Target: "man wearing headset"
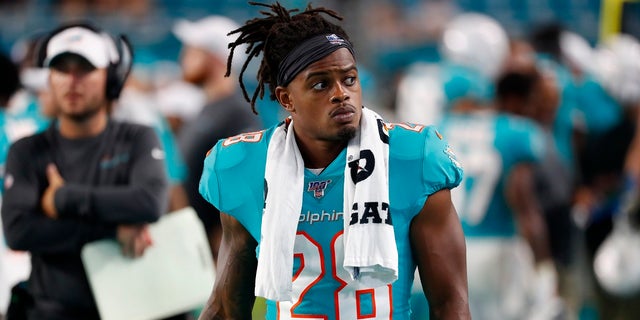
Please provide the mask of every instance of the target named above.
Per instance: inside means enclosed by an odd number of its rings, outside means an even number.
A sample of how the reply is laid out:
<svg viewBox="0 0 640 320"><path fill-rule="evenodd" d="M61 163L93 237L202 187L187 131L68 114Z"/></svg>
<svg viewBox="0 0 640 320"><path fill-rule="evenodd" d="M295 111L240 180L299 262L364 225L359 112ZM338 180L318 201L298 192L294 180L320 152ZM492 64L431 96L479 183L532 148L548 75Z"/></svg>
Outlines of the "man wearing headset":
<svg viewBox="0 0 640 320"><path fill-rule="evenodd" d="M89 25L78 24L61 27L44 39L39 52L39 65L50 69L49 85L58 113L57 118L45 132L17 141L10 149L7 159L2 218L8 245L13 249L30 251L32 258L32 270L27 287L34 301L25 311L27 319L100 319L81 260L81 248L86 243L105 238L116 238L121 245L123 254L132 257L140 256L152 242L145 225L158 219L166 204L167 180L163 161L164 155L153 129L138 125L117 122L110 119L111 104L118 96L131 66L131 50L124 37L115 38Z"/></svg>

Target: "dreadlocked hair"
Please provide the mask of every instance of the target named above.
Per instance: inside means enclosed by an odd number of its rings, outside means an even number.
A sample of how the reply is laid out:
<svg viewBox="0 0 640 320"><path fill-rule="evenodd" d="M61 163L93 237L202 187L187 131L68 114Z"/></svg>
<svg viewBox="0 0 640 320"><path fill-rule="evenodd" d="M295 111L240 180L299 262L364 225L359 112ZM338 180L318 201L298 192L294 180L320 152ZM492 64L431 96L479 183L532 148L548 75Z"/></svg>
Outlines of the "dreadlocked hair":
<svg viewBox="0 0 640 320"><path fill-rule="evenodd" d="M349 41L345 31L339 26L328 21L319 14L323 13L337 20L342 20L341 16L334 11L323 7L313 8L310 3L305 10L292 16L292 13L300 11L296 9L287 9L278 2L270 5L256 2L249 2L250 5L266 7L270 11L260 11L263 17L249 20L241 27L229 33L229 35L239 33L238 39L229 44L230 52L227 62L227 71L225 76L229 76L234 52L237 47L247 45L246 51L248 55L239 75L239 82L245 98L251 105L252 111L257 114L255 103L258 98L263 99L265 92L265 84L269 87L271 100L276 100L275 91L277 84L277 76L280 63L292 49L307 39L322 34L336 34ZM261 63L257 75L258 85L250 99L243 80L244 73L252 59L263 53Z"/></svg>

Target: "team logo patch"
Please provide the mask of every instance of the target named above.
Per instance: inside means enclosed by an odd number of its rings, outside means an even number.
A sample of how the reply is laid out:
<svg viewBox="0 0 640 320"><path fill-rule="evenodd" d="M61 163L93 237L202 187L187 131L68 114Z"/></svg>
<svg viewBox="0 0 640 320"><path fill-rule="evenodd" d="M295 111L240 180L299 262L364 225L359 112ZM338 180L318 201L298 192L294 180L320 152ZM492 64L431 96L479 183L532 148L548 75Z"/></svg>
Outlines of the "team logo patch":
<svg viewBox="0 0 640 320"><path fill-rule="evenodd" d="M101 169L110 169L126 163L129 161L130 157L129 153L122 153L114 156L106 155L101 159L99 165Z"/></svg>
<svg viewBox="0 0 640 320"><path fill-rule="evenodd" d="M309 182L308 189L307 191L312 192L314 193L314 197L317 199L321 198L325 195L324 191L332 181L333 180L327 180L323 181L315 181Z"/></svg>
<svg viewBox="0 0 640 320"><path fill-rule="evenodd" d="M327 40L332 44L337 45L341 45L345 43L345 40L335 34L331 34L326 36Z"/></svg>
<svg viewBox="0 0 640 320"><path fill-rule="evenodd" d="M367 149L365 149L360 151L360 158L352 161L353 155L348 156L348 164L350 171L351 178L354 184L355 184L368 178L372 174L375 167L375 158L372 151Z"/></svg>

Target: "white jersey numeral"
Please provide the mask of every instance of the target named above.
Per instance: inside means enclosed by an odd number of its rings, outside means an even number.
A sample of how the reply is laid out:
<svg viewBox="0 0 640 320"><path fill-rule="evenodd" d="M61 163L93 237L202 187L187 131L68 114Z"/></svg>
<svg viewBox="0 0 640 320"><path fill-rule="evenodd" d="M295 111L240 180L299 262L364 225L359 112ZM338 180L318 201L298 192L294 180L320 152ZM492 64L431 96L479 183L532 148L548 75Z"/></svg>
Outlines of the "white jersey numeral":
<svg viewBox="0 0 640 320"><path fill-rule="evenodd" d="M457 157L464 169L464 178L459 187L452 190L452 200L461 218L469 225L476 225L482 222L487 213L490 202L502 171L502 158L494 146L494 138L493 123L480 121L475 123L466 123L460 126L452 126L447 132L448 141L456 151Z"/></svg>
<svg viewBox="0 0 640 320"><path fill-rule="evenodd" d="M330 257L332 264L331 276L342 285L333 293L335 319L390 319L392 312L392 289L391 285L375 288L368 288L356 289L348 273L342 266L344 256L343 231L339 231L332 239L330 251L327 258L320 245L305 232L297 232L294 248L294 256L300 260L300 266L297 272L293 276L293 285L294 299L290 302L277 302L278 319L302 319L325 320L329 318L329 314L300 314L295 311L296 307L300 305L308 291L326 275L326 271L324 267L325 259ZM364 298L372 300L372 305L370 309L364 310L360 302Z"/></svg>

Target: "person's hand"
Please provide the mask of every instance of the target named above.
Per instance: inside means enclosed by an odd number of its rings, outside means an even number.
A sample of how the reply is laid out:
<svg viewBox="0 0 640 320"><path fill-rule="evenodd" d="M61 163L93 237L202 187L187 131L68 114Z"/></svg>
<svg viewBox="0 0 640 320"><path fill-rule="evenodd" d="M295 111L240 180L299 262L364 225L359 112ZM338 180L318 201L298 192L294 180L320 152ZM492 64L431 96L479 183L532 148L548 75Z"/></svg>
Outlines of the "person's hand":
<svg viewBox="0 0 640 320"><path fill-rule="evenodd" d="M141 257L146 249L152 245L152 239L147 225L119 225L117 229L117 239L121 247L123 255L130 258L134 258Z"/></svg>
<svg viewBox="0 0 640 320"><path fill-rule="evenodd" d="M592 188L584 187L585 186L577 188L574 197L573 205L571 209L571 217L575 225L584 230L587 226L591 217L593 210L602 200Z"/></svg>
<svg viewBox="0 0 640 320"><path fill-rule="evenodd" d="M566 319L568 316L568 311L565 303L558 293L558 275L553 261L549 260L545 260L537 263L531 279L531 308L527 317L524 317L528 320Z"/></svg>
<svg viewBox="0 0 640 320"><path fill-rule="evenodd" d="M54 164L48 164L46 171L48 182L48 186L45 190L41 198L41 204L44 214L49 217L55 219L59 216L55 206L55 194L58 189L63 186L65 182Z"/></svg>

